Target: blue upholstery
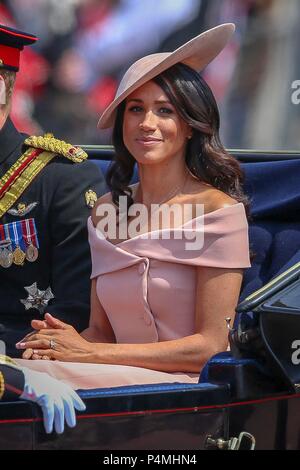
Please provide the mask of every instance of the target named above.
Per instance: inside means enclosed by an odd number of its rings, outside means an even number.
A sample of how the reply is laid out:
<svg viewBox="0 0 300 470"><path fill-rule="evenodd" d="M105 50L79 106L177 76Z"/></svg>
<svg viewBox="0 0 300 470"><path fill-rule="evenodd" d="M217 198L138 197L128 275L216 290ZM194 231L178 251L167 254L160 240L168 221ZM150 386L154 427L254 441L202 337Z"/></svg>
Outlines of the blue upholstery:
<svg viewBox="0 0 300 470"><path fill-rule="evenodd" d="M213 390L217 389L215 384L205 384L201 383L197 384L187 383L161 383L159 384L135 385L107 388L102 388L86 390L81 390L80 394L82 398L95 398L114 395L126 395L130 392L130 395L145 393L166 392L181 390L179 391L197 390L201 390L206 389Z"/></svg>
<svg viewBox="0 0 300 470"><path fill-rule="evenodd" d="M131 412L160 410L183 409L193 409L201 404L201 406L222 404L227 403L230 399L230 388L228 384L198 383L194 384L190 383L162 383L158 384L154 384L136 385L88 390L79 390L80 395L84 400L87 406L87 413L89 414L105 412L106 413Z"/></svg>
<svg viewBox="0 0 300 470"><path fill-rule="evenodd" d="M254 253L252 267L245 272L241 297L241 301L248 295L262 286L271 279L300 260L300 238L299 234L300 228L299 212L300 204L300 160L291 160L242 164L246 177L245 189L250 199L252 220L250 220L249 236L251 249Z"/></svg>
<svg viewBox="0 0 300 470"><path fill-rule="evenodd" d="M199 382L208 382L211 380L209 370L212 365L225 366L244 366L248 365L255 366L261 372L266 373L266 371L261 363L259 363L256 359L252 358L236 358L232 356L230 351L224 351L213 356L206 364L202 370L200 375Z"/></svg>
<svg viewBox="0 0 300 470"><path fill-rule="evenodd" d="M101 171L105 176L106 174L111 162L108 160L93 160L91 159L92 162L97 165L97 166ZM131 182L132 184L137 182L138 180L138 176L137 169L135 166L134 175ZM109 189L107 186L107 191L109 191Z"/></svg>
<svg viewBox="0 0 300 470"><path fill-rule="evenodd" d="M217 354L210 359L202 370L200 375L199 382L207 382L210 380L209 375L209 370L212 364L221 366L224 365L230 365L234 366L250 364L257 364L255 360L253 359L239 359L233 358L230 352L228 351L220 353Z"/></svg>

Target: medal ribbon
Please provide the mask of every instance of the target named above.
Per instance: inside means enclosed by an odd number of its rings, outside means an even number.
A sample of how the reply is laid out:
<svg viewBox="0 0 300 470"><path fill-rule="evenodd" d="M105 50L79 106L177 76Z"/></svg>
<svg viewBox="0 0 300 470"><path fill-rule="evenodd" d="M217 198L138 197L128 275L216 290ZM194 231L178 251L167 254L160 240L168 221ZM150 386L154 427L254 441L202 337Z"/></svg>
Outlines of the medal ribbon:
<svg viewBox="0 0 300 470"><path fill-rule="evenodd" d="M27 247L26 242L25 236L24 236L22 228L22 223L21 225L20 221L16 221L18 222L13 222L13 224L15 224L18 240L18 243L22 250L25 252Z"/></svg>
<svg viewBox="0 0 300 470"><path fill-rule="evenodd" d="M4 229L5 235L5 239L10 241L10 244L9 249L11 246L11 237L10 237L8 224L6 224L2 226Z"/></svg>
<svg viewBox="0 0 300 470"><path fill-rule="evenodd" d="M13 252L18 245L17 242L17 233L14 226L14 223L9 223L11 224L7 224L8 229L10 236L12 248Z"/></svg>
<svg viewBox="0 0 300 470"><path fill-rule="evenodd" d="M29 218L31 219L21 220L23 237L25 239L27 246L32 245L37 248L39 248L39 244L37 236L35 221L33 218Z"/></svg>
<svg viewBox="0 0 300 470"><path fill-rule="evenodd" d="M5 239L5 230L3 225L1 223L0 225L0 241L5 241L6 237Z"/></svg>
<svg viewBox="0 0 300 470"><path fill-rule="evenodd" d="M13 251L18 247L19 247L24 251L25 246L25 242L23 240L21 226L20 222L19 221L17 222L13 222L9 224L6 224L9 234Z"/></svg>

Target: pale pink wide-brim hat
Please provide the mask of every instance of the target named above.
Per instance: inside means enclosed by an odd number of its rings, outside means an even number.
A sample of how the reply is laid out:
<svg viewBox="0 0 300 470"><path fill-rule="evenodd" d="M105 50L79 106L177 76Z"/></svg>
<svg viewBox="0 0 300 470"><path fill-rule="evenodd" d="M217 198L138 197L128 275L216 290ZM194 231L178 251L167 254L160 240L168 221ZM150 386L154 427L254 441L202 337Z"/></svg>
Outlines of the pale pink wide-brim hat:
<svg viewBox="0 0 300 470"><path fill-rule="evenodd" d="M98 127L104 129L114 126L116 110L119 104L135 90L167 69L180 62L189 66L199 72L205 68L225 47L235 30L235 25L231 23L227 23L218 26L206 31L184 44L173 52L159 53L149 55L142 58L135 62L127 71L121 81L114 100L105 110L101 116L98 123Z"/></svg>

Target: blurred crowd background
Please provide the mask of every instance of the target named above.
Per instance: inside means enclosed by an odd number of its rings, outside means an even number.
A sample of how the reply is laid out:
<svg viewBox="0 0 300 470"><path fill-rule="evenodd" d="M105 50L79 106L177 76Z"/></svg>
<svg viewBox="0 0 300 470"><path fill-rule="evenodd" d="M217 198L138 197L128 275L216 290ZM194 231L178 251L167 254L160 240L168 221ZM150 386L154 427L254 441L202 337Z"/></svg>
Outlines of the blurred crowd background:
<svg viewBox="0 0 300 470"><path fill-rule="evenodd" d="M76 144L110 144L110 131L97 131L96 126L99 115L113 97L120 77L130 64L143 55L163 51L171 51L204 30L224 22L234 22L238 29L230 44L203 73L218 101L221 114L221 135L226 148L271 149L297 150L300 146L300 105L292 104L293 82L300 79L300 0L8 0L0 2L0 23L21 29L41 38L34 47L26 49L22 55L21 71L18 75L12 113L13 120L19 129L30 134L53 132L57 137Z"/></svg>

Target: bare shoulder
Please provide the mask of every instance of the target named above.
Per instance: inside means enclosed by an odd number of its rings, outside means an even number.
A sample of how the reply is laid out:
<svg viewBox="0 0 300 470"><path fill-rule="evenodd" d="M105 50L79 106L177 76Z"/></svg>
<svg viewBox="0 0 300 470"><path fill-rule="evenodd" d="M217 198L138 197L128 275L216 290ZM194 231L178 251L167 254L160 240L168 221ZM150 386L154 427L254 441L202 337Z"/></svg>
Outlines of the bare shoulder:
<svg viewBox="0 0 300 470"><path fill-rule="evenodd" d="M210 212L227 207L235 205L239 202L225 193L221 191L214 188L211 192L209 199L208 198L207 208L206 212Z"/></svg>
<svg viewBox="0 0 300 470"><path fill-rule="evenodd" d="M238 203L238 201L220 190L208 184L201 182L195 178L190 186L190 194L193 203L199 204L203 204L205 213L213 212L219 209L234 205Z"/></svg>

